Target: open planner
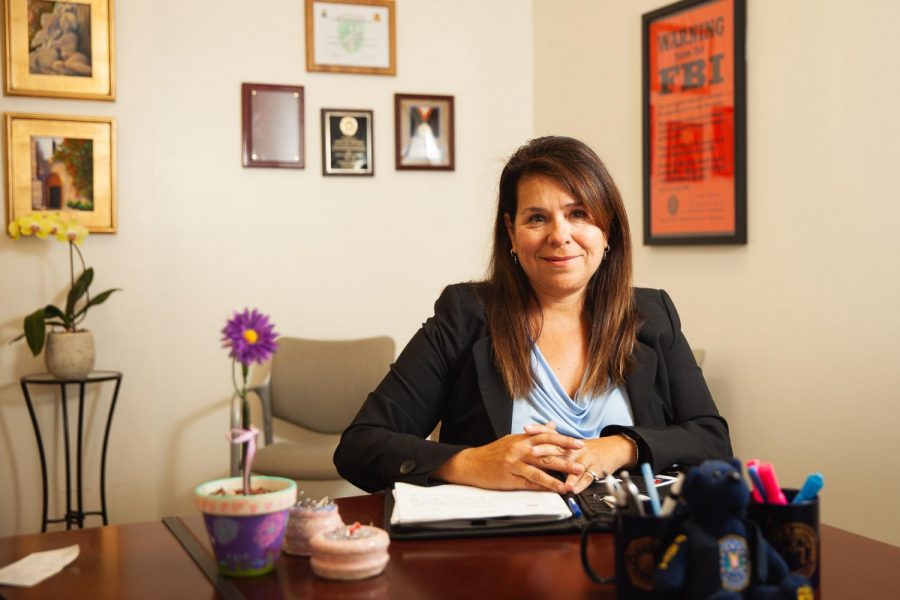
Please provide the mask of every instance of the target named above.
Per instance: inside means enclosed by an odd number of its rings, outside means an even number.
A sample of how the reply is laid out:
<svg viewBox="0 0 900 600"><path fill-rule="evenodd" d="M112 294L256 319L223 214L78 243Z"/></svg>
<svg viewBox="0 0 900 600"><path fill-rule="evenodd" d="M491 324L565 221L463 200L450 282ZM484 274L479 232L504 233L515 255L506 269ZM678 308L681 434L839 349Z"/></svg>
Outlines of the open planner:
<svg viewBox="0 0 900 600"><path fill-rule="evenodd" d="M588 525L597 530L612 530L615 504L608 497L605 483L594 483L578 495L561 495L548 491L499 491L452 484L423 487L398 482L393 489L386 492L385 525L392 538L402 539L555 533L575 532ZM657 489L663 496L668 485L674 481L673 477L658 475L655 481ZM644 483L641 478L635 478L635 483L645 492Z"/></svg>

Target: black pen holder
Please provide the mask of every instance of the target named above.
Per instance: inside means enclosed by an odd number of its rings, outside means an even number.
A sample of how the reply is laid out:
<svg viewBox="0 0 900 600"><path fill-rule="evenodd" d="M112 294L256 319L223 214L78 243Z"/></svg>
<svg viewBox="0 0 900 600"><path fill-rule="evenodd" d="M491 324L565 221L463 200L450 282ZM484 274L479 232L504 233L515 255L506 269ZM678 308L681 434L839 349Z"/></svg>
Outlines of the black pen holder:
<svg viewBox="0 0 900 600"><path fill-rule="evenodd" d="M646 504L648 516L617 512L615 532L616 597L620 599L634 599L667 598L654 590L653 579L659 560L677 529L681 519L674 517L659 517L650 515L650 506Z"/></svg>
<svg viewBox="0 0 900 600"><path fill-rule="evenodd" d="M790 571L806 578L815 590L819 590L820 569L819 499L795 504L790 503L799 490L793 489L782 489L788 501L787 505L751 502L746 515L759 526L764 537L784 559Z"/></svg>

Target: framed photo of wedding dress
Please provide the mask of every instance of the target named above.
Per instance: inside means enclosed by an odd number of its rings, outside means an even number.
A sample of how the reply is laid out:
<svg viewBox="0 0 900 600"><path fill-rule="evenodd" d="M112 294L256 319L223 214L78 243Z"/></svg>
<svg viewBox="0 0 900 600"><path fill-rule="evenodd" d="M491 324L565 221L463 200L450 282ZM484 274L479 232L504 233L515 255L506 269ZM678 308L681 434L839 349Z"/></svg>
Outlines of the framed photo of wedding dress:
<svg viewBox="0 0 900 600"><path fill-rule="evenodd" d="M397 170L442 170L451 171L455 169L454 143L454 97L445 95L403 94L395 94L395 157Z"/></svg>

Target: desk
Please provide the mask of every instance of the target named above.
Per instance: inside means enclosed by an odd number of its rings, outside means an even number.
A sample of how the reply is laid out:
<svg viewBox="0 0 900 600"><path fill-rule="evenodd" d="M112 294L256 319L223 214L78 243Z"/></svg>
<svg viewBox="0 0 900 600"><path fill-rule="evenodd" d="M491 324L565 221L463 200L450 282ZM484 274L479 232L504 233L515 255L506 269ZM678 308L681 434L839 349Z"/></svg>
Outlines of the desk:
<svg viewBox="0 0 900 600"><path fill-rule="evenodd" d="M578 538L574 535L391 542L391 559L384 574L361 582L341 583L318 579L312 574L308 559L283 555L274 574L252 579L234 581L247 598L379 599L508 598L615 598L614 586L596 586L583 575L578 556ZM161 522L152 522L0 538L0 565L5 565L31 552L81 543L81 555L61 573L32 588L0 587L0 594L8 600L54 598L216 598L214 589ZM822 549L822 589L819 598L837 599L861 597L900 598L900 579L896 572L900 559L900 549L829 526L821 526ZM337 500L344 521L382 524L383 497L379 494ZM603 573L612 573L613 545L612 534L598 533L591 536L590 555L595 566ZM200 514L182 519L208 550L209 546Z"/></svg>
<svg viewBox="0 0 900 600"><path fill-rule="evenodd" d="M42 532L46 532L48 523L65 522L68 530L73 524L83 528L85 516L96 515L101 517L104 525L108 525L105 490L105 467L109 433L123 374L115 371L93 371L84 377L75 379L61 379L47 373L23 376L20 381L35 434L40 457L42 481ZM48 519L48 484L46 458L40 428L32 402L28 386L60 386L64 442L66 497L66 511L62 518ZM82 487L82 459L85 388L88 383L101 383L115 380L115 386L107 416L101 456L100 481L101 511L84 511ZM76 446L76 508L72 509L71 465L67 388L70 384L79 386Z"/></svg>

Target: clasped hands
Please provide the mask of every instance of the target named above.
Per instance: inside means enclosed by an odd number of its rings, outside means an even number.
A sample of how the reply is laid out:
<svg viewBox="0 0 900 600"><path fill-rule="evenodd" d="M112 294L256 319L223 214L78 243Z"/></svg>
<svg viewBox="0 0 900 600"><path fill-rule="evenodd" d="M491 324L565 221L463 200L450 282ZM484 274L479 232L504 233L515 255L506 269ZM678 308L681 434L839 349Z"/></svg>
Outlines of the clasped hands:
<svg viewBox="0 0 900 600"><path fill-rule="evenodd" d="M521 489L579 493L592 482L595 474L601 476L637 462L633 444L620 435L582 440L558 433L552 421L545 425L535 424L526 426L524 433L507 435L489 444L460 451L435 471L434 476L445 481L492 489L512 490ZM561 481L550 472L565 474L565 481Z"/></svg>

